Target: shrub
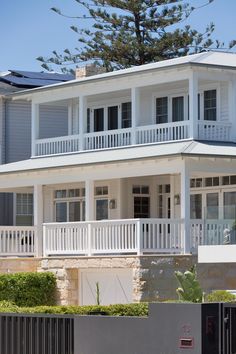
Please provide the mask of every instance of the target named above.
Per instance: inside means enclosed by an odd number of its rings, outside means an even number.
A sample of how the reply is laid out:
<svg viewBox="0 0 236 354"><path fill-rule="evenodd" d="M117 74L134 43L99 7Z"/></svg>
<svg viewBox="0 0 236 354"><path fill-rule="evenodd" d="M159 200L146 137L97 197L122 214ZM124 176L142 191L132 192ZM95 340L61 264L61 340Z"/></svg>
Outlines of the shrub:
<svg viewBox="0 0 236 354"><path fill-rule="evenodd" d="M106 306L99 306L95 305L87 306L48 306L26 307L18 307L15 305L4 308L4 301L2 307L0 301L0 312L12 312L38 314L70 314L87 315L93 312L104 312L110 316L148 316L148 304L146 303L121 304L118 304Z"/></svg>
<svg viewBox="0 0 236 354"><path fill-rule="evenodd" d="M25 273L3 274L0 275L0 301L6 300L13 303L18 306L26 306L55 305L56 280L55 275L49 272L43 273Z"/></svg>
<svg viewBox="0 0 236 354"><path fill-rule="evenodd" d="M209 302L236 302L236 296L229 292L225 290L216 290L206 296L206 301Z"/></svg>

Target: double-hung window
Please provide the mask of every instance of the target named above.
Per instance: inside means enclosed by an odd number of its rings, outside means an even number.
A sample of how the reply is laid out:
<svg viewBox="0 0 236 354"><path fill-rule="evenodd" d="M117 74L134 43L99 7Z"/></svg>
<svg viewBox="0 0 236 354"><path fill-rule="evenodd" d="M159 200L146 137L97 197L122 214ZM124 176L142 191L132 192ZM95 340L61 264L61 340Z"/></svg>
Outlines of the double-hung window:
<svg viewBox="0 0 236 354"><path fill-rule="evenodd" d="M33 194L31 193L17 193L16 196L16 225L19 226L31 226L33 223Z"/></svg>

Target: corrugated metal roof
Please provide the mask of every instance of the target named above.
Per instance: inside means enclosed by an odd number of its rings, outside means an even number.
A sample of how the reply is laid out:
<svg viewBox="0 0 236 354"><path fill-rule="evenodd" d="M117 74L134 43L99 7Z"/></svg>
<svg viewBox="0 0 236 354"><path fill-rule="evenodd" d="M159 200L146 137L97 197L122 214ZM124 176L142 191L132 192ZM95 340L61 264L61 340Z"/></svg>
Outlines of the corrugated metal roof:
<svg viewBox="0 0 236 354"><path fill-rule="evenodd" d="M54 156L35 158L30 159L0 166L0 174L8 173L21 172L33 170L56 168L61 168L71 166L79 166L91 164L106 163L126 161L137 159L154 158L159 158L167 156L191 156L214 157L226 157L236 158L236 144L232 144L200 142L191 140L186 141L172 142L155 144L143 146L132 146L121 148L96 151L91 151Z"/></svg>
<svg viewBox="0 0 236 354"><path fill-rule="evenodd" d="M73 85L81 84L91 82L98 80L111 78L115 78L119 76L145 72L152 70L168 69L176 66L189 65L197 65L219 67L230 69L236 69L236 54L216 51L208 51L210 52L205 52L186 56L168 60L161 61L157 62L134 67L96 75L79 79L71 80L71 81L53 85L47 87L39 88L34 89L30 91L22 91L19 95L31 95L38 92L48 90L55 88L60 88L67 87Z"/></svg>

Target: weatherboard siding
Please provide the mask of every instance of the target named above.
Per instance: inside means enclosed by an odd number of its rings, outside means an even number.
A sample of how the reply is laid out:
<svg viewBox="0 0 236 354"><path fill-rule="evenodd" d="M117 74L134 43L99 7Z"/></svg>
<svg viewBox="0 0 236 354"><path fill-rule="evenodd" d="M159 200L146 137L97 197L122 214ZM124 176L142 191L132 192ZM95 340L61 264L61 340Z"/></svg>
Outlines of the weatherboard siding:
<svg viewBox="0 0 236 354"><path fill-rule="evenodd" d="M68 134L68 111L67 107L62 106L42 105L40 107L40 118L39 137L42 138L46 138L69 135Z"/></svg>
<svg viewBox="0 0 236 354"><path fill-rule="evenodd" d="M23 160L30 158L31 154L31 104L22 100L23 101L7 101L6 106L6 112L7 116L6 123L6 163L8 163ZM67 124L67 108L60 106L48 106L42 106L40 110L40 137L45 138L66 135L68 131Z"/></svg>

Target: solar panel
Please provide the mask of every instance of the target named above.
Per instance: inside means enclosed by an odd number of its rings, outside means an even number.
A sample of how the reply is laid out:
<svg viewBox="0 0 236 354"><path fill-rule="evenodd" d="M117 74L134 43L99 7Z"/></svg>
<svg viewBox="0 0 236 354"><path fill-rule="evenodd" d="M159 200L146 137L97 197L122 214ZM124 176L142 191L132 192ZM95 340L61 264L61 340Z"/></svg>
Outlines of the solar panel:
<svg viewBox="0 0 236 354"><path fill-rule="evenodd" d="M26 87L38 87L59 83L61 82L56 80L51 80L33 79L21 77L17 77L10 75L7 76L2 78L0 78L0 80L5 82L11 85L21 86Z"/></svg>
<svg viewBox="0 0 236 354"><path fill-rule="evenodd" d="M19 76L32 79L38 79L49 80L60 81L60 82L64 81L73 80L75 77L73 75L67 74L54 73L36 72L32 72L16 70L8 70L15 76Z"/></svg>

